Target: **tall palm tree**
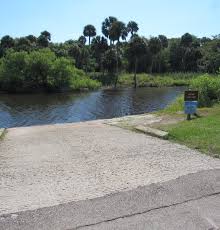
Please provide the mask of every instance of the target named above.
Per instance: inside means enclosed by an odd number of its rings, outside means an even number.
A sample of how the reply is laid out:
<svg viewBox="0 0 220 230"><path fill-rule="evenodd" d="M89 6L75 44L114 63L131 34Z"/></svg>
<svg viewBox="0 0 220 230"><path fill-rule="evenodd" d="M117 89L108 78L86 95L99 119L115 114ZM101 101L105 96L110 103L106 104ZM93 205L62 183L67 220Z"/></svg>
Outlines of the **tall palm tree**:
<svg viewBox="0 0 220 230"><path fill-rule="evenodd" d="M134 21L130 21L127 26L128 32L130 32L132 37L133 37L134 33L136 33L139 29L138 24Z"/></svg>
<svg viewBox="0 0 220 230"><path fill-rule="evenodd" d="M91 37L97 36L96 35L96 28L92 25L88 24L90 25L86 25L84 28L83 34L85 37L89 37L89 46L90 44Z"/></svg>
<svg viewBox="0 0 220 230"><path fill-rule="evenodd" d="M112 26L113 23L117 21L118 21L116 17L110 16L107 18L106 18L102 24L102 32L104 36L108 39L109 39L109 31ZM110 43L112 42L110 38Z"/></svg>

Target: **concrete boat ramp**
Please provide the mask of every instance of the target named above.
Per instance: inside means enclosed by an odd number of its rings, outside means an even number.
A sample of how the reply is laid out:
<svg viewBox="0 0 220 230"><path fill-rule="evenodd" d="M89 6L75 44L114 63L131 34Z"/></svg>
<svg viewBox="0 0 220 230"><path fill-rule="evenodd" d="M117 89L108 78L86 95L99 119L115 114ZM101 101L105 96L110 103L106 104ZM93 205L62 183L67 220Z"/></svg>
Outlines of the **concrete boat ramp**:
<svg viewBox="0 0 220 230"><path fill-rule="evenodd" d="M167 229L220 229L220 160L209 157L184 146L136 132L109 125L104 120L80 123L14 128L8 129L0 143L0 230L13 229L30 230L39 229L81 229L85 230L112 229L126 230Z"/></svg>

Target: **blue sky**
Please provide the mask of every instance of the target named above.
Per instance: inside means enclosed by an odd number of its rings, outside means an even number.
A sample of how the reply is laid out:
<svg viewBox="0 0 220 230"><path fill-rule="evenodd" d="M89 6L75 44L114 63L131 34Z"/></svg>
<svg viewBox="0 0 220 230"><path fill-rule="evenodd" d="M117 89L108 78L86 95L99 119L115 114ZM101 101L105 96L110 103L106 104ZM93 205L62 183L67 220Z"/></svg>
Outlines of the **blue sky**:
<svg viewBox="0 0 220 230"><path fill-rule="evenodd" d="M151 35L155 36L159 34L163 34L169 37L175 37L180 36L186 32L189 32L197 36L208 36L220 34L220 0L113 0L109 1L103 0L0 0L0 37L7 34L16 37L24 36L30 34L39 35L41 31L48 30L52 35L52 40L56 42L66 41L65 40L78 38L82 33L84 25L89 24L93 24L97 28L97 32L101 34L101 22L108 16L114 16L127 23L130 19L138 22L140 29L139 34L148 37Z"/></svg>

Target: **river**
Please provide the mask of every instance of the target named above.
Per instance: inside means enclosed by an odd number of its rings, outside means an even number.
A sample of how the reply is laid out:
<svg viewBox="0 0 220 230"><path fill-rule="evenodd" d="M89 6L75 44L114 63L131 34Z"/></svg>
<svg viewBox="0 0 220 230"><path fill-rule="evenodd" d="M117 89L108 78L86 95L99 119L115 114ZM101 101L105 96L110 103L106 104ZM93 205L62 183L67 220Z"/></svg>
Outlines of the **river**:
<svg viewBox="0 0 220 230"><path fill-rule="evenodd" d="M115 89L117 90L109 89L103 89L91 92L73 93L47 94L20 94L22 95L4 94L0 94L0 127L6 127L4 128L35 125L61 123L75 122L99 119L103 119L150 112L162 109L165 107L184 91L184 88L180 87L166 88L139 88L135 89L131 88Z"/></svg>

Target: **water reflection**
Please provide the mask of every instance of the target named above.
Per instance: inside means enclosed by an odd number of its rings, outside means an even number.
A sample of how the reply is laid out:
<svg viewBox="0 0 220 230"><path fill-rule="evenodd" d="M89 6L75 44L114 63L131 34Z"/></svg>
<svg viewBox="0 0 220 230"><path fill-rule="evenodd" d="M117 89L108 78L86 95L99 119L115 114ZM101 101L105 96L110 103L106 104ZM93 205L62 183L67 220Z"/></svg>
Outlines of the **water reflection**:
<svg viewBox="0 0 220 230"><path fill-rule="evenodd" d="M134 88L99 90L99 91L83 93L59 94L46 94L24 95L10 95L4 94L0 95L0 127L8 127L25 126L41 124L61 123L82 121L116 117L133 114L136 114L158 110L165 107L169 103L185 89L177 87L175 88L144 88L132 89Z"/></svg>

